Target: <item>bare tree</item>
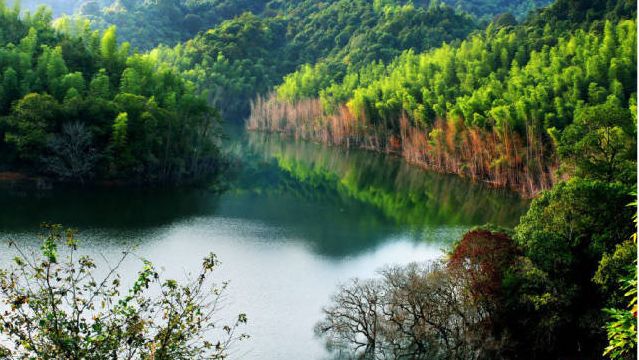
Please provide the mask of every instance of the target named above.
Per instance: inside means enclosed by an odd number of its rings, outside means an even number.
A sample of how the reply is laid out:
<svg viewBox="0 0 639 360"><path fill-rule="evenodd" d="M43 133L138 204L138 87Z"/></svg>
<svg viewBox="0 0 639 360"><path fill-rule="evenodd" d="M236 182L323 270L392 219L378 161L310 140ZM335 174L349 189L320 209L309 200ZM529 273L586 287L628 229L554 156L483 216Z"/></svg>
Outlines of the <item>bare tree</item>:
<svg viewBox="0 0 639 360"><path fill-rule="evenodd" d="M44 160L46 169L58 177L65 180L76 180L82 182L87 178L91 176L95 165L99 158L96 150L92 147L93 143L93 137L91 131L81 122L64 123L61 133L53 138L49 144L51 155Z"/></svg>
<svg viewBox="0 0 639 360"><path fill-rule="evenodd" d="M316 326L316 333L326 338L328 345L350 348L356 356L371 359L478 359L487 358L483 350L484 324L489 315L480 302L475 302L468 291L468 280L464 273L451 269L439 263L414 264L404 267L393 267L382 270L380 279L354 280L340 288L331 305L324 309L325 319Z"/></svg>
<svg viewBox="0 0 639 360"><path fill-rule="evenodd" d="M355 351L361 351L367 356L372 356L376 354L380 325L379 316L382 312L383 300L383 287L381 282L377 280L370 280L360 281L356 279L349 284L342 286L338 292L333 298L333 305L324 310L326 316L325 320L316 325L316 333L328 336L328 346L337 348L353 346Z"/></svg>

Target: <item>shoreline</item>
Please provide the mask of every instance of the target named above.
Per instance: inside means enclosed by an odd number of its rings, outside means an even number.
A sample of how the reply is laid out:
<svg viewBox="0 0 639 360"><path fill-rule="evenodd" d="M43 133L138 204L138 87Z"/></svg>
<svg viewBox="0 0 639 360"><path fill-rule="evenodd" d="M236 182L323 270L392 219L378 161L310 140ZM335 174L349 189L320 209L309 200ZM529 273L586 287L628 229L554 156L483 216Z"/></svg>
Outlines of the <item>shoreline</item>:
<svg viewBox="0 0 639 360"><path fill-rule="evenodd" d="M297 139L327 146L348 149L354 148L369 152L388 155L406 161L406 163L423 171L427 171L443 175L455 176L477 184L482 184L494 189L499 189L513 192L519 195L522 199L531 200L535 198L541 193L552 188L552 186L545 188L536 189L535 191L527 191L517 184L502 183L478 177L468 176L461 172L449 171L432 166L419 161L414 160L405 155L403 151L395 151L387 149L384 151L371 146L346 143L348 145L331 143L320 139L303 137L293 131L282 129L265 129L246 126L245 128L247 132L251 132L267 134L275 134L292 139Z"/></svg>

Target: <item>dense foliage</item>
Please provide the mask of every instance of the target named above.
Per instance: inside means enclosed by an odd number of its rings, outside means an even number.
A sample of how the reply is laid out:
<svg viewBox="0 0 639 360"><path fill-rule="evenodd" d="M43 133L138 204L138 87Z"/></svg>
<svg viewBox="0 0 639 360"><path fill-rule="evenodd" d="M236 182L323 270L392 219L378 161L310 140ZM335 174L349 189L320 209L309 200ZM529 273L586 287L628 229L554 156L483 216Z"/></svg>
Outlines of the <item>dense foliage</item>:
<svg viewBox="0 0 639 360"><path fill-rule="evenodd" d="M513 16L518 19L523 19L532 11L538 8L543 7L551 3L551 0L442 0L457 9L461 9L480 18L491 18L498 15L508 14Z"/></svg>
<svg viewBox="0 0 639 360"><path fill-rule="evenodd" d="M605 309L606 313L611 317L606 327L608 340L609 343L604 354L608 356L613 360L622 359L634 358L636 354L638 333L637 332L637 260L635 257L632 261L628 261L624 263L626 270L622 277L617 282L621 289L626 292L623 295L627 302L618 308L609 308ZM634 248L636 251L636 243Z"/></svg>
<svg viewBox="0 0 639 360"><path fill-rule="evenodd" d="M238 333L240 327L246 323L246 315L241 314L227 325L219 319L218 311L226 284L216 285L209 279L220 263L212 253L203 260L200 272L183 282L163 278L147 259L130 288L124 288L118 271L120 266L131 253L127 251L111 264L102 264L89 257L78 254L78 244L73 230L64 230L58 225L46 226L40 252L27 250L16 246L19 255L15 257L11 266L0 270L0 299L3 309L0 319L0 335L4 338L0 348L0 358L21 359L154 359L162 360L177 359L223 359L227 357L230 345L236 341L245 339L247 335Z"/></svg>
<svg viewBox="0 0 639 360"><path fill-rule="evenodd" d="M346 73L353 73L364 67L369 71L369 64L380 65L393 59L408 49L419 51L439 46L443 43L463 38L473 29L474 23L466 16L456 13L449 7L443 4L426 7L388 3L384 6L371 6L365 2L349 2L349 6L338 3L313 15L303 31L293 40L293 48L298 47L304 61L322 58L320 62L313 66L307 64L298 71L285 77L283 84L278 87L278 93L284 98L291 101L301 98L313 96L319 89L341 80ZM372 17L377 19L373 26L368 25L353 27L359 18ZM341 14L333 29L329 16L334 17L333 13ZM323 24L323 32L317 33L318 24ZM348 14L353 18L347 18L342 14ZM332 49L328 54L325 49Z"/></svg>
<svg viewBox="0 0 639 360"><path fill-rule="evenodd" d="M55 16L63 13L80 15L90 18L98 28L105 29L112 25L116 25L127 42L142 49L150 49L160 44L173 45L193 37L200 31L205 31L216 26L225 20L229 20L247 11L264 18L279 16L305 17L321 12L339 2L335 0L312 1L294 0L171 0L22 0L23 7L34 10L42 3L53 9ZM518 18L524 17L529 11L547 4L550 0L502 0L498 2L483 0L444 0L451 8L471 14L478 19L491 18L502 13L512 13ZM385 5L400 3L412 3L419 7L437 6L438 1L426 0L399 1L393 0L376 0L367 3L374 3L376 9L382 9ZM356 13L344 14L344 20ZM317 28L314 24L315 30L325 30L324 25ZM352 26L350 30L358 30L358 26Z"/></svg>
<svg viewBox="0 0 639 360"><path fill-rule="evenodd" d="M614 299L619 297L619 287L602 287L593 280L603 256L614 252L617 246L623 244L634 231L632 222L633 208L626 206L633 200L627 187L613 183L606 183L594 180L574 179L568 182L560 184L534 201L530 209L516 229L515 239L522 247L529 262L514 270L508 284L516 295L511 297L513 310L518 316L514 322L515 334L526 333L526 337L519 340L520 344L537 353L541 351L554 351L560 354L573 351L596 354L604 348L602 331L606 316L601 309L606 306L615 305ZM606 276L618 279L623 275L611 267L603 270Z"/></svg>
<svg viewBox="0 0 639 360"><path fill-rule="evenodd" d="M0 168L52 175L65 180L84 181L93 178L123 180L130 182L173 182L194 179L217 171L219 160L217 144L217 112L208 106L205 98L196 95L194 86L150 54L131 53L129 43L118 44L114 27L101 33L90 30L87 22L66 20L56 22L57 31L51 25L51 14L43 9L20 18L18 9L10 9L0 5Z"/></svg>
<svg viewBox="0 0 639 360"><path fill-rule="evenodd" d="M199 32L213 27L223 21L234 17L248 11L258 13L264 8L264 2L252 0L151 0L90 0L82 2L76 13L92 20L92 25L103 30L115 25L125 40L131 43L133 47L148 50L160 44L171 45L187 40L193 37Z"/></svg>
<svg viewBox="0 0 639 360"><path fill-rule="evenodd" d="M209 96L221 109L226 118L242 118L248 114L248 102L257 94L264 94L281 80L282 76L296 69L299 65L323 59L324 78L313 81L324 84L339 78L349 69L357 69L373 61L387 61L400 54L402 50L411 49L419 51L439 45L443 42L465 37L475 26L472 19L444 5L425 7L407 5L402 1L389 1L385 6L361 0L352 1L340 0L321 2L307 1L271 2L268 7L275 16L261 16L245 13L199 35L193 39L172 49L164 47L157 50L162 58L167 60L183 72L185 76L210 92Z"/></svg>
<svg viewBox="0 0 639 360"><path fill-rule="evenodd" d="M466 0L443 2L436 0L396 0L356 1L334 0L319 1L301 0L290 1L276 0L265 1L187 0L138 1L132 0L91 0L64 6L56 1L43 2L56 8L75 9L74 20L79 16L90 19L92 27L104 30L115 24L122 38L136 48L148 50L156 46L172 46L176 43L187 41L172 51L163 48L163 55L204 89L210 90L209 99L221 107L224 115L229 118L243 117L247 115L249 99L266 91L280 82L281 77L305 63L314 63L321 59L323 67L330 69L322 80L325 86L334 81L341 81L345 73L358 71L361 67L375 61L389 61L407 49L421 51L457 39L464 38L478 23L470 17L481 19L510 11L519 16L534 8L544 5L545 1L504 1L497 6L486 1ZM232 51L228 45L242 51ZM186 41L199 34L194 40Z"/></svg>
<svg viewBox="0 0 639 360"><path fill-rule="evenodd" d="M256 101L249 124L250 128L292 132L298 136L335 144L355 145L382 151L398 152L411 161L441 171L457 173L511 187L530 194L550 186L557 161L555 147L559 147L560 158L573 165L562 168L571 174L587 167L598 167L600 172L618 171L620 167L631 169L634 163L636 130L632 115L636 108L636 27L634 6L624 1L607 2L596 0L573 9L575 2L560 1L520 25L507 25L496 21L459 44L450 44L419 54L409 50L387 65L372 63L345 74L341 83L332 80L333 69L321 62L289 75L271 99Z"/></svg>

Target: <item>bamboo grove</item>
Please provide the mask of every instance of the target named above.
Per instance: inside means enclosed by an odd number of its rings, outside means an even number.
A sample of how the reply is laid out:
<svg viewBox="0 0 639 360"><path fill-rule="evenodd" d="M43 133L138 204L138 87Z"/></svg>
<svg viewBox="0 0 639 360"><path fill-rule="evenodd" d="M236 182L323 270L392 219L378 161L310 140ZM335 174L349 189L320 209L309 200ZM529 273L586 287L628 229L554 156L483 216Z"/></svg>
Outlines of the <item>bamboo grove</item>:
<svg viewBox="0 0 639 360"><path fill-rule="evenodd" d="M99 180L132 183L171 183L189 181L218 172L221 162L218 153L218 113L206 103L206 99L196 94L194 85L184 80L168 66L163 64L154 56L131 51L128 42L118 44L116 30L112 27L103 32L91 30L88 21L63 19L52 24L51 13L43 8L34 13L21 16L19 7L9 8L0 3L0 169L76 182Z"/></svg>
<svg viewBox="0 0 639 360"><path fill-rule="evenodd" d="M591 117L597 128L618 128L618 141L624 144L620 162L633 162L632 144L635 133L632 114L636 108L636 23L632 17L608 15L585 26L565 21L554 26L540 24L539 18L552 16L552 8L518 25L497 21L458 44L445 44L439 48L419 54L409 50L388 64L372 63L349 73L337 81L325 81L327 68L323 63L305 66L287 77L272 95L255 100L248 128L287 132L303 138L400 154L413 163L443 172L455 173L501 186L508 186L530 196L551 187L558 179L578 171L567 151L557 152L573 145L569 134L577 130L573 119L601 114L620 114L613 122Z"/></svg>

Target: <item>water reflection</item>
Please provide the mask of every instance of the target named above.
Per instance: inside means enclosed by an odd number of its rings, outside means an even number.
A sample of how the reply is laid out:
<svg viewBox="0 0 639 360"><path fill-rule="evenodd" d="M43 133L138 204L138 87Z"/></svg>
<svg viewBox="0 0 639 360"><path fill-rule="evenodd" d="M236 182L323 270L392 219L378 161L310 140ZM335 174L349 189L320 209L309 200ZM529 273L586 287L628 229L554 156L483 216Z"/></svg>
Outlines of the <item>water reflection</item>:
<svg viewBox="0 0 639 360"><path fill-rule="evenodd" d="M392 235L401 233L417 241L448 243L469 227L486 223L513 226L528 204L512 193L491 189L454 177L425 172L393 157L358 151L328 148L312 143L283 140L275 135L248 133L234 137L227 147L239 160L225 193L219 194L206 190L82 189L59 189L39 192L27 187L7 188L0 192L0 227L6 231L30 231L43 221L59 223L84 229L140 230L166 225L195 217L218 217L249 220L271 226L310 244L317 253L335 256L349 255L374 247Z"/></svg>
<svg viewBox="0 0 639 360"><path fill-rule="evenodd" d="M378 209L388 218L401 225L421 229L425 227L442 225L453 226L457 225L466 226L489 223L505 226L514 226L529 204L513 192L488 188L480 184L473 184L456 176L443 175L421 170L395 157L375 154L359 150L345 150L338 148L327 148L315 143L283 141L276 135L268 135L257 133L249 133L247 142L252 154L260 154L263 162L275 161L281 173L286 173L299 182L310 186L316 193L326 194L350 201L358 201Z"/></svg>
<svg viewBox="0 0 639 360"><path fill-rule="evenodd" d="M7 231L28 231L38 227L41 222L58 223L79 228L143 229L163 225L191 217L215 213L218 197L210 192L203 190L174 190L170 191L137 189L59 189L42 191L34 189L32 185L27 184L23 186L0 189L0 229Z"/></svg>
<svg viewBox="0 0 639 360"><path fill-rule="evenodd" d="M168 277L179 277L188 271L195 271L205 253L215 252L223 262L219 279L231 279L229 306L221 316L244 312L249 314L249 326L246 330L252 337L249 343L241 346L241 359L319 359L328 356L321 341L313 337L313 327L338 284L352 277L371 277L381 266L434 259L469 227L489 222L508 226L514 224L527 205L515 195L472 184L459 178L428 173L409 166L396 158L360 151L348 151L307 143L283 140L276 136L238 133L225 146L238 159L226 191L221 194L203 190L85 189L58 189L41 192L22 186L0 188L0 268L13 256L4 241L12 239L37 247L36 232L41 221L55 222L79 228L84 251L98 258L114 258L125 248L135 245L137 254L166 269ZM124 280L133 281L140 264L134 261L126 264L122 272Z"/></svg>

